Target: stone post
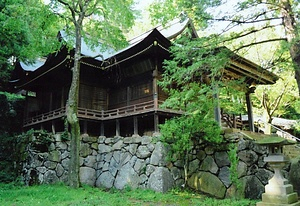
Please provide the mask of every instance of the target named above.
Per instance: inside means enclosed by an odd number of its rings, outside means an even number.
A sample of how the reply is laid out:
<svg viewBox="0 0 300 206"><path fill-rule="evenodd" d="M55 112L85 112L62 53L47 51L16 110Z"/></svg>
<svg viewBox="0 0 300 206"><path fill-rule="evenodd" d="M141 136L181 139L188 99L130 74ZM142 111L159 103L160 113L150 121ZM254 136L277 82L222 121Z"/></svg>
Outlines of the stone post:
<svg viewBox="0 0 300 206"><path fill-rule="evenodd" d="M283 145L293 144L295 143L280 137L269 136L269 137L258 141L258 144L265 145L269 146L269 156L265 157L264 160L266 162L274 169L274 176L270 179L265 187L265 193L262 194L262 201L257 203L256 205L259 206L300 206L300 202L298 201L298 197L297 193L293 191L293 186L287 182L289 181L283 177L281 170L286 164L290 160L282 154L283 149Z"/></svg>

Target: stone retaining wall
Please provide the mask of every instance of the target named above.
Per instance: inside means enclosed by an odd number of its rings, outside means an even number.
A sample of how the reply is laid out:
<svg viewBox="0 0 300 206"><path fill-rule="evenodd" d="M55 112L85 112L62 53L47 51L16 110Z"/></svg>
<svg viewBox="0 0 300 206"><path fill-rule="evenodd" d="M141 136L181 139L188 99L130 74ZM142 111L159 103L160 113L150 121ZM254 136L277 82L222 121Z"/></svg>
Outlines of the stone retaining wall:
<svg viewBox="0 0 300 206"><path fill-rule="evenodd" d="M297 158L300 157L300 148L299 144L295 145L287 145L283 147L283 153L288 157L291 159Z"/></svg>
<svg viewBox="0 0 300 206"><path fill-rule="evenodd" d="M238 158L237 171L236 171L239 181L240 187L240 191L237 191L237 186L232 183L230 176L230 168L231 164L227 147L219 148L214 148L210 146L206 147L200 144L198 150L194 152L190 167L190 173L191 175L188 181L188 185L193 188L217 197L220 198L237 196L238 194L246 198L255 199L260 199L261 195L264 191L264 186L273 175L266 164L263 160L263 157L267 155L268 151L267 148L255 144L252 140L246 139L239 133L229 135L231 140L237 141L237 154Z"/></svg>
<svg viewBox="0 0 300 206"><path fill-rule="evenodd" d="M128 186L132 188L147 188L161 192L165 192L171 188L185 186L184 167L183 160L169 161L166 160L167 153L167 147L160 142L158 137L143 136L123 137L115 137L111 138L101 137L91 137L87 135L82 136L80 155L80 179L81 183L99 187L123 189ZM230 179L230 164L228 153L226 147L216 148L200 142L195 145L189 156L188 176L187 185L192 188L220 198L228 197L236 195L236 188L232 183ZM26 151L28 155L23 165L23 177L26 184L37 183L52 183L60 181L67 182L69 158L69 143L60 140L60 135L56 134L54 140L48 147L48 152L40 152L28 145ZM237 173L242 186L242 193L246 198L259 199L264 191L264 186L273 173L269 169L263 161L263 157L267 155L267 148L258 146L251 141L246 139L240 134L229 134L229 139L236 142L238 149L238 157L239 157Z"/></svg>

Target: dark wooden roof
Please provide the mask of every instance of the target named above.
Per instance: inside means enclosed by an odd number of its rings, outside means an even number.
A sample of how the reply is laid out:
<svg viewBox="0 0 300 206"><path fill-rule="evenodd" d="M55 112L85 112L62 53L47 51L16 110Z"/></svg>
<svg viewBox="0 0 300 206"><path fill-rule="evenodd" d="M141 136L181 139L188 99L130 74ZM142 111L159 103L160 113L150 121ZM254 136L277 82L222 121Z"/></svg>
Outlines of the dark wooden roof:
<svg viewBox="0 0 300 206"><path fill-rule="evenodd" d="M87 73L96 80L100 76L106 75L108 78L103 79L102 84L108 84L114 82L114 77L109 78L111 72L122 69L124 77L147 71L140 71L142 64L146 65L147 70L153 70L151 59L154 61L161 62L170 56L168 49L171 44L171 40L179 35L188 27L194 29L189 19L182 21L178 20L166 29L159 27L153 29L133 39L127 47L118 51L109 50L108 52L104 52L103 58L92 59L90 56L96 52L88 49L84 43L82 54L87 56L87 58L83 58L81 71ZM71 81L71 72L70 67L72 64L72 57L74 50L69 51L65 46L59 51L49 55L44 63L33 65L34 68L23 68L24 72L20 77L13 82L16 89L38 89L44 87L53 87L65 84ZM258 84L274 84L278 78L275 74L264 69L258 65L240 56L233 54L229 66L224 69L225 78L231 79L244 77L247 85ZM194 38L198 36L193 29ZM19 69L23 67L19 64Z"/></svg>
<svg viewBox="0 0 300 206"><path fill-rule="evenodd" d="M278 76L271 72L265 69L251 61L238 55L234 54L233 55L229 67L225 69L226 71L236 78L241 78L245 77L246 79L245 80L248 85L270 84L274 84L279 78Z"/></svg>

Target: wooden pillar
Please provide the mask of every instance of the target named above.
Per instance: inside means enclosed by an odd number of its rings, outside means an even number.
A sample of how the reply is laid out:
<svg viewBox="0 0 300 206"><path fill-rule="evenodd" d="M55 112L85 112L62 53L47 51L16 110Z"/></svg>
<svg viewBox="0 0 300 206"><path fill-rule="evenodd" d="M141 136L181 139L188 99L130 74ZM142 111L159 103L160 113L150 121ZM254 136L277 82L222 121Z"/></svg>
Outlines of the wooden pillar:
<svg viewBox="0 0 300 206"><path fill-rule="evenodd" d="M154 105L154 109L157 110L158 108L158 87L157 83L158 71L157 58L155 61L155 70L153 70L153 75L152 73L153 79L153 95Z"/></svg>
<svg viewBox="0 0 300 206"><path fill-rule="evenodd" d="M65 103L64 99L65 97L64 96L65 90L64 92L64 87L62 87L61 100L61 108L65 107Z"/></svg>
<svg viewBox="0 0 300 206"><path fill-rule="evenodd" d="M53 101L53 94L54 93L50 92L50 96L49 107L49 111L52 111L53 105L52 107Z"/></svg>
<svg viewBox="0 0 300 206"><path fill-rule="evenodd" d="M53 120L52 119L51 124L52 133L55 134L55 121Z"/></svg>
<svg viewBox="0 0 300 206"><path fill-rule="evenodd" d="M127 98L126 96L127 100L127 106L131 105L130 104L131 90L129 86L127 88Z"/></svg>
<svg viewBox="0 0 300 206"><path fill-rule="evenodd" d="M221 111L219 103L219 96L217 88L215 86L214 91L215 89L213 96L215 106L214 107L214 114L216 122L220 125L218 126L221 126Z"/></svg>
<svg viewBox="0 0 300 206"><path fill-rule="evenodd" d="M133 117L134 131L134 135L138 135L138 121L137 116L135 116Z"/></svg>
<svg viewBox="0 0 300 206"><path fill-rule="evenodd" d="M120 124L119 119L116 119L116 136L120 136Z"/></svg>
<svg viewBox="0 0 300 206"><path fill-rule="evenodd" d="M233 119L233 128L237 128L236 119L236 115L234 114L232 115Z"/></svg>
<svg viewBox="0 0 300 206"><path fill-rule="evenodd" d="M159 118L158 114L155 113L154 116L154 133L159 133Z"/></svg>
<svg viewBox="0 0 300 206"><path fill-rule="evenodd" d="M86 135L88 131L87 130L87 120L84 120L84 132Z"/></svg>
<svg viewBox="0 0 300 206"><path fill-rule="evenodd" d="M102 136L104 136L104 122L102 120L101 124L101 128L100 131L101 129L100 134Z"/></svg>
<svg viewBox="0 0 300 206"><path fill-rule="evenodd" d="M251 99L250 94L252 93L248 92L246 94L246 98L247 110L248 116L249 130L253 132L255 131L254 126L253 114L252 107Z"/></svg>
<svg viewBox="0 0 300 206"><path fill-rule="evenodd" d="M29 116L29 108L28 107L29 105L28 101L29 101L28 97L29 99L28 95L28 91L26 91L25 96L25 105L24 112L25 116L24 114L24 119L23 120L27 119Z"/></svg>

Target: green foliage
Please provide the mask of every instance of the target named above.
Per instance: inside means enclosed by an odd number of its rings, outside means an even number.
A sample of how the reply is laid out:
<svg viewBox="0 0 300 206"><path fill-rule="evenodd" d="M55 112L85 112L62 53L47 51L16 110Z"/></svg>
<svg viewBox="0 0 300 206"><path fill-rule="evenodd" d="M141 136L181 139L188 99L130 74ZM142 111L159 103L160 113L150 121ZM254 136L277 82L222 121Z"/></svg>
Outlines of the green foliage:
<svg viewBox="0 0 300 206"><path fill-rule="evenodd" d="M173 19L183 12L188 15L188 16L194 20L197 27L203 28L208 26L208 19L212 18L212 16L207 10L208 8L213 7L220 5L222 1L220 0L208 0L210 1L204 0L155 0L153 4L151 5L150 10L154 22L159 22L166 23L168 20Z"/></svg>
<svg viewBox="0 0 300 206"><path fill-rule="evenodd" d="M176 17L183 10L193 21L197 29L208 25L208 29L204 31L201 28L198 33L201 36L209 35L210 38L215 38L218 44L214 44L211 48L225 45L226 46L237 53L261 65L265 68L276 73L281 77L275 85L271 85L257 86L257 91L255 95L255 105L258 109L254 108L254 112L260 115L267 114L269 119L273 116L280 116L295 119L299 119L297 103L299 96L299 72L292 72L298 70L299 64L298 52L292 52L299 50L297 42L299 41L299 23L289 25L277 20L290 19L291 23L299 12L299 1L281 1L268 0L264 1L252 0L226 1L211 1L205 0L196 2L188 0L171 0L163 1L157 0L151 9L154 13L153 18L161 20L165 22ZM228 109L230 113L234 113L235 103ZM212 42L208 39L203 45ZM267 99L265 106L261 103ZM243 111L243 107L239 107L238 110ZM287 11L285 14L281 11ZM281 37L288 37L286 39ZM210 35L212 33L216 35ZM297 82L295 80L296 76Z"/></svg>
<svg viewBox="0 0 300 206"><path fill-rule="evenodd" d="M22 125L23 103L24 97L23 97L19 95L12 94L5 92L0 92L0 133L6 133L10 135L14 133L19 132L21 129Z"/></svg>
<svg viewBox="0 0 300 206"><path fill-rule="evenodd" d="M242 193L241 195L242 189L242 184L239 179L238 176L238 164L239 160L238 155L238 150L237 145L232 143L229 147L229 151L228 154L230 162L230 169L229 167L230 173L230 179L235 187L237 192L236 194L236 198L239 199L242 197Z"/></svg>
<svg viewBox="0 0 300 206"><path fill-rule="evenodd" d="M33 147L38 147L38 145L43 145L50 146L48 145L54 141L52 134L45 130L37 130L31 129L26 132L21 134L22 135L18 135L18 142L27 144L30 143L31 143Z"/></svg>
<svg viewBox="0 0 300 206"><path fill-rule="evenodd" d="M221 47L217 49L215 47L217 43L213 39L203 38L192 40L184 36L177 40L171 48L172 55L172 59L164 62L164 71L161 81L158 83L169 96L162 106L168 108L184 111L183 115L167 121L161 127L162 137L163 141L171 143L171 149L172 153L178 153L184 156L191 148L191 140L192 138L217 144L222 142L221 130L214 118L214 108L220 103L216 97L219 92L225 97L230 93L234 96L238 96L236 90L231 89L238 84L241 88L240 82L228 82L225 84L221 81L223 68L229 63L231 53L226 49ZM229 108L229 104L237 112L237 105L244 105L241 103L234 102L228 103L232 100L224 98L222 101L222 106Z"/></svg>
<svg viewBox="0 0 300 206"><path fill-rule="evenodd" d="M162 141L168 143L171 148L171 155L174 154L182 156L186 155L186 151L190 151L192 144L192 139L201 139L211 143L215 143L218 144L222 142L222 138L220 134L221 131L219 126L217 124L214 119L203 119L205 114L198 112L190 115L184 115L168 120L162 125L161 124Z"/></svg>
<svg viewBox="0 0 300 206"><path fill-rule="evenodd" d="M300 137L300 120L298 120L296 124L294 124L292 128L293 128L294 131L293 134L294 135L298 137Z"/></svg>
<svg viewBox="0 0 300 206"><path fill-rule="evenodd" d="M17 178L18 174L16 170L17 164L16 166L15 153L15 146L14 148L15 142L13 136L3 133L5 134L1 134L0 139L1 137L0 150L0 182L8 183L13 181Z"/></svg>
<svg viewBox="0 0 300 206"><path fill-rule="evenodd" d="M266 115L267 118L271 119L271 117L283 117L293 119L298 119L299 115L296 114L300 111L298 94L296 81L294 78L294 72L292 69L292 64L290 59L286 51L285 44L281 44L283 45L278 46L276 50L277 57L271 62L266 62L264 65L270 67L270 63L272 66L273 72L282 77L273 85L261 85L257 86L253 100L254 100L253 105L261 110L255 113L262 115Z"/></svg>
<svg viewBox="0 0 300 206"><path fill-rule="evenodd" d="M10 182L16 179L18 174L16 156L17 155L15 145L16 145L16 141L13 134L21 131L22 125L23 101L24 98L21 96L7 93L3 92L0 92L0 152L0 182Z"/></svg>
<svg viewBox="0 0 300 206"><path fill-rule="evenodd" d="M1 26L0 37L1 44L0 53L0 66L1 70L0 74L0 78L3 82L9 79L9 74L14 64L13 64L15 60L26 61L32 61L36 58L47 54L55 50L57 47L54 40L56 37L59 23L56 17L49 9L49 7L45 6L41 0L6 0L0 2L0 28Z"/></svg>
<svg viewBox="0 0 300 206"><path fill-rule="evenodd" d="M65 0L52 0L49 5L53 11L59 10L59 16L65 24L65 30L71 38L68 38L69 42L66 42L73 48L75 43L76 29L80 30L82 35L79 39L83 38L86 43L93 49L94 49L100 45L102 46L103 51L98 51L100 54L107 49L116 48L123 48L128 45L123 33L134 24L134 15L135 11L131 8L134 3L133 0L118 1L120 0L103 1ZM81 24L79 20L83 20Z"/></svg>
<svg viewBox="0 0 300 206"><path fill-rule="evenodd" d="M76 206L77 205L105 205L109 206L150 205L181 205L186 206L199 205L220 206L218 205L227 206L254 206L257 201L243 200L236 200L228 199L220 200L206 197L206 196L189 191L173 191L166 193L158 193L153 191L138 189L139 190L121 191L108 192L98 188L94 188L85 186L77 189L73 189L69 187L60 184L56 185L43 185L26 187L18 186L11 184L0 184L0 193L1 191L0 202L1 205L16 205L20 206L24 205L72 205Z"/></svg>
<svg viewBox="0 0 300 206"><path fill-rule="evenodd" d="M283 118L295 120L299 120L300 118L300 99L298 98L292 98L293 101L288 102L291 104L285 105L285 107L284 112L282 116Z"/></svg>
<svg viewBox="0 0 300 206"><path fill-rule="evenodd" d="M33 129L19 135L15 135L4 133L0 136L1 140L0 147L0 181L5 183L12 182L16 180L20 174L21 170L20 166L22 161L26 160L28 153L26 149L29 144L31 144L32 148L41 152L47 152L50 144L53 140L52 136L47 131L41 130L33 130Z"/></svg>
<svg viewBox="0 0 300 206"><path fill-rule="evenodd" d="M61 140L64 141L69 141L70 139L70 134L68 130L68 125L69 127L68 122L66 118L63 118L64 124L64 130L61 134Z"/></svg>
<svg viewBox="0 0 300 206"><path fill-rule="evenodd" d="M226 82L222 82L222 86L219 90L220 94L219 93L220 103L220 108L221 108L228 114L237 114L235 115L242 114L246 114L246 110L245 105L246 105L245 98L245 91L242 90L246 87L244 82L244 78L243 78L239 80L233 80Z"/></svg>

